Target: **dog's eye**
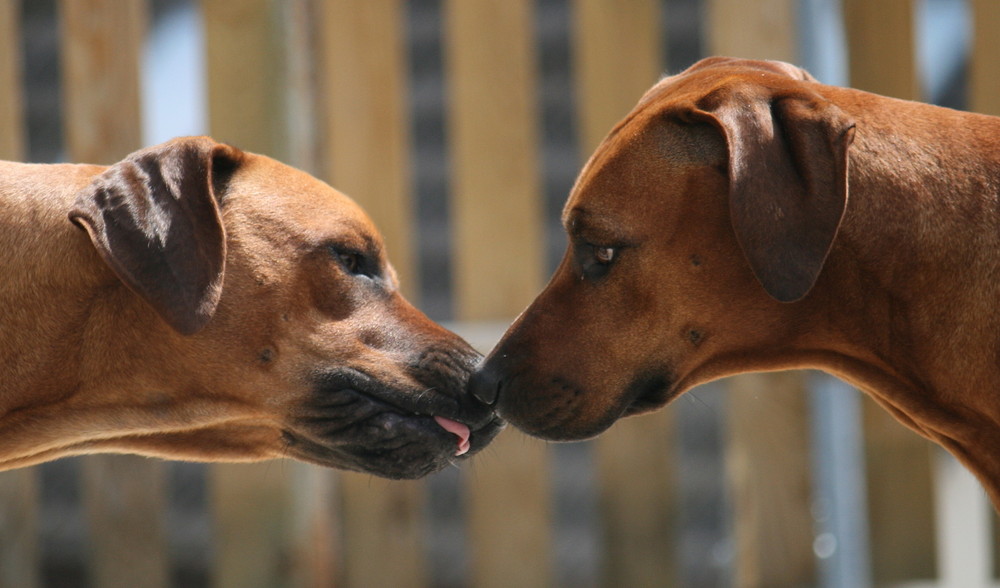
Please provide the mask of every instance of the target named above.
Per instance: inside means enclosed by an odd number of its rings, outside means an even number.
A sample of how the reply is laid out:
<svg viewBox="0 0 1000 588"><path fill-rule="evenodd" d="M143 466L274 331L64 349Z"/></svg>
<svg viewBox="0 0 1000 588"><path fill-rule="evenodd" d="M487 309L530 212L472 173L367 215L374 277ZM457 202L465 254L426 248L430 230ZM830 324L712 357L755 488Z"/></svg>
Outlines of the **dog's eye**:
<svg viewBox="0 0 1000 588"><path fill-rule="evenodd" d="M619 247L596 245L585 243L579 243L574 249L576 258L584 278L592 280L597 280L605 276L617 260L619 253Z"/></svg>
<svg viewBox="0 0 1000 588"><path fill-rule="evenodd" d="M331 256L339 262L344 270L350 274L363 274L367 271L365 257L360 253L333 245L327 245L328 249Z"/></svg>
<svg viewBox="0 0 1000 588"><path fill-rule="evenodd" d="M338 256L346 271L353 274L360 273L362 265L361 255L354 253L339 253Z"/></svg>
<svg viewBox="0 0 1000 588"><path fill-rule="evenodd" d="M610 264L614 259L616 252L615 248L611 247L604 247L594 246L594 257L597 262L601 264Z"/></svg>

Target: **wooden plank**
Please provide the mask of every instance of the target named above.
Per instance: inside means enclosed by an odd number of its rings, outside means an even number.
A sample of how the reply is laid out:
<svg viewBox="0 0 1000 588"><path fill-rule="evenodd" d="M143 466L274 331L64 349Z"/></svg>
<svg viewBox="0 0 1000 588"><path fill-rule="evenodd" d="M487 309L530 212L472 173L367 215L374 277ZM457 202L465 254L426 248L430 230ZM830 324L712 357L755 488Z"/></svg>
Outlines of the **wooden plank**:
<svg viewBox="0 0 1000 588"><path fill-rule="evenodd" d="M292 478L291 485L292 496L290 517L291 551L291 563L287 585L291 588L325 588L339 585L338 580L340 541L340 527L338 523L339 505L336 471L300 462L287 463Z"/></svg>
<svg viewBox="0 0 1000 588"><path fill-rule="evenodd" d="M25 152L25 131L22 90L22 66L19 1L15 0L0 0L0 159L11 160L22 160Z"/></svg>
<svg viewBox="0 0 1000 588"><path fill-rule="evenodd" d="M595 441L602 528L605 546L602 564L602 584L608 586L670 586L679 583L675 535L677 510L674 477L671 467L672 431L672 411L663 410L653 414L620 421ZM573 54L582 156L586 159L613 126L633 108L642 94L659 79L662 70L661 3L653 0L638 0L629 3L627 11L615 0L576 0L573 5Z"/></svg>
<svg viewBox="0 0 1000 588"><path fill-rule="evenodd" d="M63 99L66 142L70 159L74 161L110 164L141 147L141 128L139 64L147 17L145 3L110 0L64 0L59 4L62 29ZM95 586L166 586L168 582L167 550L163 515L165 506L164 463L134 456L104 455L85 458L83 472L83 493L90 530L91 573Z"/></svg>
<svg viewBox="0 0 1000 588"><path fill-rule="evenodd" d="M63 39L61 55L63 68L63 105L67 148L70 158L77 162L108 164L116 162L129 153L141 147L141 114L139 72L142 42L147 18L145 2L122 2L114 0L62 0L59 5Z"/></svg>
<svg viewBox="0 0 1000 588"><path fill-rule="evenodd" d="M287 147L287 131L285 127L283 84L285 55L282 32L281 2L277 0L201 0L205 30L206 76L208 84L209 126L214 139L230 143L242 149L263 154L283 160Z"/></svg>
<svg viewBox="0 0 1000 588"><path fill-rule="evenodd" d="M772 586L777 587L816 585L815 557L812 550L813 533L809 438L804 374L800 371L762 374L746 374L729 380L728 430L729 438L726 449L726 466L733 488L734 527L736 556L734 585L738 587Z"/></svg>
<svg viewBox="0 0 1000 588"><path fill-rule="evenodd" d="M549 455L543 443L509 427L472 464L464 466L467 471L469 533L472 562L472 577L469 585L478 588L536 587L541 588L555 585L554 577L551 531L552 518L549 499L549 479L546 473L549 466Z"/></svg>
<svg viewBox="0 0 1000 588"><path fill-rule="evenodd" d="M872 576L877 586L937 578L936 559L936 527L934 517L933 465L932 460L934 446L898 422L873 400L866 396L863 405L863 423L865 434L866 475L868 483L869 527L873 569Z"/></svg>
<svg viewBox="0 0 1000 588"><path fill-rule="evenodd" d="M216 588L264 588L286 585L291 572L287 566L292 552L289 529L292 525L291 497L292 493L289 468L278 462L268 462L261 464L215 464L210 469L210 490L214 529L215 559L214 563L213 584Z"/></svg>
<svg viewBox="0 0 1000 588"><path fill-rule="evenodd" d="M445 62L449 97L449 138L451 147L453 178L451 186L454 230L455 278L457 316L466 320L509 318L517 315L536 296L543 279L543 240L535 75L532 2L525 0L485 0L481 2L445 1Z"/></svg>
<svg viewBox="0 0 1000 588"><path fill-rule="evenodd" d="M769 59L795 62L797 58L795 25L796 20L795 3L789 0L758 0L752 3L741 0L706 0L705 34L710 54L759 59Z"/></svg>
<svg viewBox="0 0 1000 588"><path fill-rule="evenodd" d="M573 70L575 75L582 157L587 158L616 123L624 117L636 104L641 95L659 79L663 70L662 58L664 41L661 35L661 17L662 3L654 0L635 0L629 3L628 10L622 10L622 3L611 0L576 0L573 4Z"/></svg>
<svg viewBox="0 0 1000 588"><path fill-rule="evenodd" d="M1000 39L996 33L1000 28L1000 4L994 0L971 0L973 30L972 51L970 66L970 109L975 111L993 115L1000 115L1000 75L996 75L1000 68Z"/></svg>
<svg viewBox="0 0 1000 588"><path fill-rule="evenodd" d="M409 298L419 291L416 281L416 244L414 240L414 210L409 169L409 120L407 116L407 64L404 44L406 37L404 4L399 0L333 0L324 3L321 20L323 45L322 74L324 104L328 110L323 120L329 144L327 168L332 184L356 200L372 218L383 234L391 260L399 275L405 293Z"/></svg>
<svg viewBox="0 0 1000 588"><path fill-rule="evenodd" d="M736 552L734 585L739 587L808 585L816 582L816 572L812 547L811 490L809 439L806 427L808 413L804 390L804 375L800 373L742 375L729 380L727 469L732 487ZM794 63L797 59L795 2L788 0L767 0L751 3L740 0L710 0L707 6L708 45L712 54L787 61Z"/></svg>
<svg viewBox="0 0 1000 588"><path fill-rule="evenodd" d="M971 0L972 20L973 28L969 75L969 110L1000 117L1000 76L995 72L1000 71L1000 38L996 33L1000 28L1000 4L994 0ZM992 538L994 545L993 562L1000 562L1000 525L994 513Z"/></svg>
<svg viewBox="0 0 1000 588"><path fill-rule="evenodd" d="M867 396L863 404L871 543L874 583L880 584L936 578L932 453L929 443L904 427ZM905 99L921 99L915 48L915 2L911 0L895 0L887 2L869 2L865 0L845 0L843 6L846 32L849 48L850 85L865 90Z"/></svg>
<svg viewBox="0 0 1000 588"><path fill-rule="evenodd" d="M390 586L404 588L418 588L429 585L423 548L424 530L423 509L425 505L424 483L420 482L391 481L360 474L342 473L340 480L342 523L345 537L344 546L344 582L348 588L364 588L370 586Z"/></svg>
<svg viewBox="0 0 1000 588"><path fill-rule="evenodd" d="M906 99L919 99L920 88L916 65L915 18L915 0L890 0L882 2L871 2L867 0L843 0L844 23L848 46L850 85L856 88L880 94Z"/></svg>
<svg viewBox="0 0 1000 588"><path fill-rule="evenodd" d="M38 497L38 481L35 469L22 469L0 473L0 588L31 588L39 584ZM20 16L19 2L13 0L0 0L0 160L22 160L25 152L25 127L23 115Z"/></svg>
<svg viewBox="0 0 1000 588"><path fill-rule="evenodd" d="M675 473L673 469L674 421L672 410L666 409L652 414L621 420L595 441L595 456L598 475L600 517L604 543L601 566L602 586L680 586L679 558L677 530L679 518Z"/></svg>
<svg viewBox="0 0 1000 588"><path fill-rule="evenodd" d="M39 566L40 562L38 533L39 527L38 499L39 485L35 469L24 469L0 473L0 588L32 588L40 584Z"/></svg>
<svg viewBox="0 0 1000 588"><path fill-rule="evenodd" d="M340 540L338 474L333 470L299 462L290 462L282 465L290 478L289 515L290 556L289 577L286 585L290 588L324 588L336 585L340 566ZM319 78L320 32L319 16L322 0L288 0L283 5L285 48L287 53L285 78L287 134L288 138L287 163L319 177L323 176L322 153L324 129L316 122L322 119L322 105L325 101Z"/></svg>
<svg viewBox="0 0 1000 588"><path fill-rule="evenodd" d="M201 0L204 20L210 133L218 140L229 142L243 149L284 159L288 140L284 107L284 14L275 0ZM210 468L211 503L213 511L215 540L214 585L218 587L261 588L288 584L292 574L287 564L295 558L295 546L290 535L296 521L291 471L298 471L295 465L267 462L260 464L217 464Z"/></svg>
<svg viewBox="0 0 1000 588"><path fill-rule="evenodd" d="M448 87L448 127L453 169L452 196L456 314L462 320L508 319L520 312L540 289L543 271L543 238L533 34L533 3L529 0L446 0L443 4L445 69ZM509 429L482 455L477 458L468 477L473 586L549 586L553 584L546 447Z"/></svg>
<svg viewBox="0 0 1000 588"><path fill-rule="evenodd" d="M166 498L166 465L160 461L132 455L102 455L87 457L84 462L82 478L82 496L86 506L89 529L90 573L94 585L109 588L127 588L136 586L165 587L169 585L169 570L165 522Z"/></svg>
<svg viewBox="0 0 1000 588"><path fill-rule="evenodd" d="M356 200L371 216L385 239L387 250L402 284L404 294L411 298L417 292L414 233L414 211L409 170L409 135L407 101L404 4L399 0L332 0L322 3L318 19L321 51L320 74L324 135L327 141L325 170L332 185ZM385 586L416 587L428 585L422 536L425 489L423 482L389 482L361 474L343 473L340 478L343 535L349 538L343 545L343 578L347 586Z"/></svg>

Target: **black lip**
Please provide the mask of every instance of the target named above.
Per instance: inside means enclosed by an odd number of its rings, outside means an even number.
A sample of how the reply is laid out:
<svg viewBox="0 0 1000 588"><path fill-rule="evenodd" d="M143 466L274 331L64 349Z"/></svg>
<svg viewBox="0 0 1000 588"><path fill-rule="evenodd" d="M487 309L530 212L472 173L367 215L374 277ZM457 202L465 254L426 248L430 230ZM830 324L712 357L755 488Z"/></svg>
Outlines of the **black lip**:
<svg viewBox="0 0 1000 588"><path fill-rule="evenodd" d="M466 406L446 395L429 390L400 390L386 387L358 370L339 370L317 377L315 396L301 407L292 427L284 431L289 453L296 458L321 465L365 472L396 479L418 478L476 453L488 444L503 427L503 421L487 407L476 404ZM470 452L456 457L456 435L444 430L434 419L436 415L468 425L470 429Z"/></svg>
<svg viewBox="0 0 1000 588"><path fill-rule="evenodd" d="M656 368L641 373L634 377L626 389L624 397L631 399L624 412L624 416L628 416L646 413L664 406L676 397L676 392L674 384L675 379L669 370L662 368Z"/></svg>
<svg viewBox="0 0 1000 588"><path fill-rule="evenodd" d="M474 432L488 426L497 417L492 408L470 398L464 403L450 395L438 392L433 387L421 390L389 388L363 372L351 369L328 373L319 377L318 386L320 393L350 390L402 415L414 416L443 417L465 424Z"/></svg>

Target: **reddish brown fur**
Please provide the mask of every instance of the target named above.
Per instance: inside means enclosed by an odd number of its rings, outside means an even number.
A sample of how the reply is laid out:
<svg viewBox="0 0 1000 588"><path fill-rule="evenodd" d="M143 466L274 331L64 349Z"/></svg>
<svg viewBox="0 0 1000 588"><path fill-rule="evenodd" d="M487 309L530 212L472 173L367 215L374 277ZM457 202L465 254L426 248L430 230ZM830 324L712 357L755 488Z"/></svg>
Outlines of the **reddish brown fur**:
<svg viewBox="0 0 1000 588"><path fill-rule="evenodd" d="M182 139L148 150L160 158L187 147L240 159L222 198L221 216L226 233L224 287L205 324L195 325L193 334L180 334L149 301L130 290L106 264L87 235L66 216L78 197L107 168L81 165L30 165L0 162L0 200L5 210L0 222L0 383L0 469L29 465L66 455L108 451L204 461L249 461L290 455L330 465L367 470L367 463L341 463L325 454L298 455L288 434L299 415L321 400L314 379L316 372L347 367L364 373L387 388L447 396L450 390L435 391L414 377L413 365L437 371L436 360L421 359L429 350L453 357L457 365L439 370L442 383L451 378L461 390L471 365L478 357L463 341L426 318L402 298L374 225L354 202L309 175L262 156L241 153L205 138ZM324 245L333 242L374 246L374 263L385 277L374 302L359 302L359 292L335 265ZM402 464L388 475L419 475L452 459L455 438L432 426L427 434L434 464ZM471 423L491 418L461 398L449 398L445 416ZM477 445L483 445L496 431L484 432Z"/></svg>
<svg viewBox="0 0 1000 588"><path fill-rule="evenodd" d="M712 58L655 85L600 146L581 173L564 210L572 245L548 287L513 325L472 382L474 393L488 402L497 399L501 414L527 432L559 440L595 435L622 416L655 408L700 383L743 372L805 368L821 368L863 389L907 426L944 446L978 475L998 507L1000 497L1000 318L1000 119L819 84L804 72L786 64ZM787 246L755 256L737 236L742 231L763 231L764 239L778 239L788 217L788 195L800 189L805 177L833 164L844 147L850 164L845 209L824 264L819 245L808 250ZM757 110L773 113L789 167L760 167L760 149L733 144L729 120ZM779 188L752 193L752 217L740 217L734 207L733 157L753 169L759 182ZM804 267L818 261L816 283L779 301L783 269L806 258ZM602 279L587 279L578 261L594 246L618 245L617 256ZM810 232L839 213L809 208L803 215L810 223L793 235ZM817 196L809 189L803 201L808 208ZM801 143L790 137L796 133L813 133ZM581 234L581 209L590 221ZM789 110L788 95L801 102ZM825 132L829 144L814 140Z"/></svg>

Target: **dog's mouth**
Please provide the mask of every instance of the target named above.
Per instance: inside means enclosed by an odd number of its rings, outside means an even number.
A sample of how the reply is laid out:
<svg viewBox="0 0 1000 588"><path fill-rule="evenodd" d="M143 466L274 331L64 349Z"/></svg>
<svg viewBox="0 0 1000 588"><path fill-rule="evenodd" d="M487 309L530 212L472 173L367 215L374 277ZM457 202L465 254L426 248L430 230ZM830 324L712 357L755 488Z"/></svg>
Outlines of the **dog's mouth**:
<svg viewBox="0 0 1000 588"><path fill-rule="evenodd" d="M315 397L302 406L284 434L288 452L295 458L320 465L369 473L392 479L410 479L422 477L481 450L500 432L504 424L491 408L471 398L456 398L434 389L408 390L385 386L366 374L353 370L343 370L317 377Z"/></svg>
<svg viewBox="0 0 1000 588"><path fill-rule="evenodd" d="M678 390L674 384L675 379L667 369L655 369L638 374L632 381L628 387L625 397L632 399L626 406L622 416L630 416L642 414L656 410L666 405L678 395Z"/></svg>
<svg viewBox="0 0 1000 588"><path fill-rule="evenodd" d="M523 374L515 375L496 385L499 411L513 426L531 435L552 441L575 441L593 438L605 431L621 418L647 413L663 407L681 393L671 371L661 366L638 372L624 388L616 394L616 401L597 407L591 400L602 391L584 387L566 377L551 377L548 388L532 380L525 381Z"/></svg>

